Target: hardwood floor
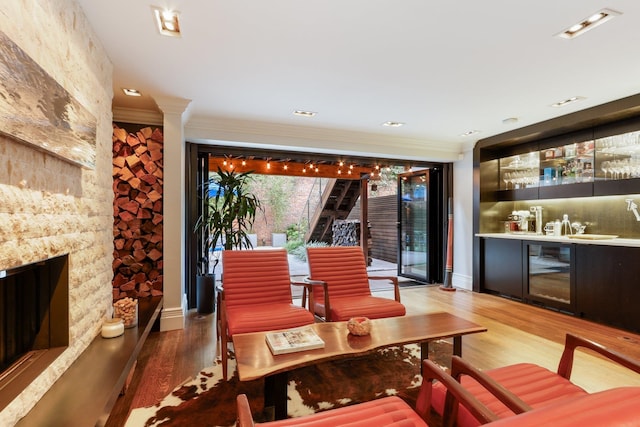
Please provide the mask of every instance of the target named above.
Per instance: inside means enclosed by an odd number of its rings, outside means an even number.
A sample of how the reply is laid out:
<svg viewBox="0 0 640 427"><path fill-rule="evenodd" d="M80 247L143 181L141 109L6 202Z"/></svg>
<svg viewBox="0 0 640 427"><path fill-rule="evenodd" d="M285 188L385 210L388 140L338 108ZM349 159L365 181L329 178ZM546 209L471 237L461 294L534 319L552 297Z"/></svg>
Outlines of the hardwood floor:
<svg viewBox="0 0 640 427"><path fill-rule="evenodd" d="M640 360L640 335L594 323L560 313L489 295L460 290L453 292L442 291L436 286L415 286L401 289L401 298L407 309L407 315L425 312L446 311L487 327L489 332L467 336L463 340L463 357L482 370L519 362L533 362L555 371L563 348L565 334L570 332L598 342L608 347ZM214 315L200 316L192 310L188 316L184 330L151 333L145 343L128 391L117 400L106 427L119 427L125 424L130 408L152 405L169 393L173 388L194 376L203 368L212 364L217 351ZM578 352L572 376L574 382L591 392L624 385L640 386L640 376L590 354ZM382 291L375 295L392 297L392 292Z"/></svg>

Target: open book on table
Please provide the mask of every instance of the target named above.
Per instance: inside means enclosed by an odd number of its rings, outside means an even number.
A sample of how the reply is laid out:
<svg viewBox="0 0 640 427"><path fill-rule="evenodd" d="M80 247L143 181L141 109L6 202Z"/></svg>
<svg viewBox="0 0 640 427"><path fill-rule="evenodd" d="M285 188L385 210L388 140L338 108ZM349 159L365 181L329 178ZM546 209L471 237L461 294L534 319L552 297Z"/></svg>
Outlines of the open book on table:
<svg viewBox="0 0 640 427"><path fill-rule="evenodd" d="M310 326L295 328L284 331L266 333L266 341L272 353L276 355L321 348L324 348L325 344L323 340L318 336L314 329Z"/></svg>

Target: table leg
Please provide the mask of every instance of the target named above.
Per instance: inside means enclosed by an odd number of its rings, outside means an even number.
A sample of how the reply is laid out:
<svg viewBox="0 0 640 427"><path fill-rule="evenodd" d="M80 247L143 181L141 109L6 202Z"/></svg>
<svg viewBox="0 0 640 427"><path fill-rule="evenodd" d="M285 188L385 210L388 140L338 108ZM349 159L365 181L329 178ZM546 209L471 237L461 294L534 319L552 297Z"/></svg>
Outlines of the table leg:
<svg viewBox="0 0 640 427"><path fill-rule="evenodd" d="M453 350L451 354L456 355L461 357L462 345L462 336L453 336ZM420 342L421 356L421 360L428 358L429 354L429 342ZM421 368L421 374L422 372L422 366Z"/></svg>
<svg viewBox="0 0 640 427"><path fill-rule="evenodd" d="M427 341L425 342L421 342L420 345L421 352L420 357L421 363L420 367L421 375L423 374L422 369L423 369L422 364L422 360L428 359L429 355L429 342Z"/></svg>
<svg viewBox="0 0 640 427"><path fill-rule="evenodd" d="M461 357L462 345L462 336L456 336L454 337L453 338L453 355L455 355Z"/></svg>
<svg viewBox="0 0 640 427"><path fill-rule="evenodd" d="M275 420L286 419L287 417L287 387L288 379L287 372L280 373L265 377L264 401L265 411L268 408L273 408Z"/></svg>

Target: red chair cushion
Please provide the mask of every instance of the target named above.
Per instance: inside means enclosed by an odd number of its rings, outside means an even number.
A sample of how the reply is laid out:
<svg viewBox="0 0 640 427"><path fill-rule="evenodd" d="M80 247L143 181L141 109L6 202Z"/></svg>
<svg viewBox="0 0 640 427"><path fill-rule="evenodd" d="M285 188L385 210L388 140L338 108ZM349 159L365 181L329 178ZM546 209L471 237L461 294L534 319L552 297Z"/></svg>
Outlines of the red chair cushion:
<svg viewBox="0 0 640 427"><path fill-rule="evenodd" d="M353 317L363 316L371 319L404 316L406 312L405 306L394 300L366 295L368 296L356 296L336 298L331 297L331 319L334 321L346 321ZM324 313L324 304L314 304L320 306L318 311Z"/></svg>
<svg viewBox="0 0 640 427"><path fill-rule="evenodd" d="M292 304L282 303L259 305L238 306L228 307L226 311L227 315L227 325L229 336L233 337L234 334L293 328L314 323L315 319L312 313L305 309Z"/></svg>
<svg viewBox="0 0 640 427"><path fill-rule="evenodd" d="M623 426L627 427L640 426L640 387L622 387L575 398L571 398L521 414L516 417L503 419L490 424L497 427L512 426L517 427L537 427L542 426L565 427L592 427Z"/></svg>
<svg viewBox="0 0 640 427"><path fill-rule="evenodd" d="M405 427L427 427L426 423L415 411L400 398L393 396L341 408L317 413L312 415L261 424L255 424L273 427L370 427L374 426Z"/></svg>
<svg viewBox="0 0 640 427"><path fill-rule="evenodd" d="M485 373L507 389L516 395L533 408L543 407L557 401L569 398L587 395L586 391L554 372L534 364L522 363L485 371ZM515 414L477 382L468 376L463 376L461 381L463 386L481 402L485 405L500 418L513 416ZM438 383L433 387L432 404L435 411L441 415L443 411L446 389L442 384ZM459 406L458 421L458 426L465 427L477 426L481 424L470 414L466 408Z"/></svg>

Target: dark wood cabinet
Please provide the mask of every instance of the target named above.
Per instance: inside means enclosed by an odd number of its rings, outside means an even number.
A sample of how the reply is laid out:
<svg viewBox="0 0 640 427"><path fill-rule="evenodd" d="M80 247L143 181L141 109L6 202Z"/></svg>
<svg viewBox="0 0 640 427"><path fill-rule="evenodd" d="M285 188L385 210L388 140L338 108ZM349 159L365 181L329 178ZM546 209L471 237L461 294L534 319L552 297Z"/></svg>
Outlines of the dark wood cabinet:
<svg viewBox="0 0 640 427"><path fill-rule="evenodd" d="M522 299L523 295L522 278L523 280L523 268L522 243L520 240L500 239L482 239L482 280L483 290L492 293L508 296L513 298Z"/></svg>
<svg viewBox="0 0 640 427"><path fill-rule="evenodd" d="M638 308L640 301L640 248L593 245L577 245L576 252L576 275L578 285L577 314L587 319L633 331L640 332L640 312Z"/></svg>

